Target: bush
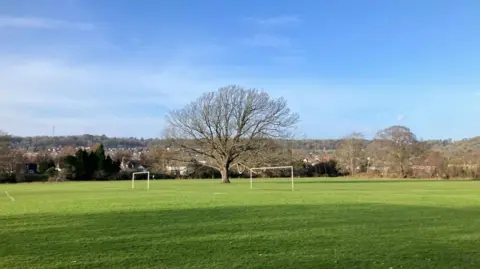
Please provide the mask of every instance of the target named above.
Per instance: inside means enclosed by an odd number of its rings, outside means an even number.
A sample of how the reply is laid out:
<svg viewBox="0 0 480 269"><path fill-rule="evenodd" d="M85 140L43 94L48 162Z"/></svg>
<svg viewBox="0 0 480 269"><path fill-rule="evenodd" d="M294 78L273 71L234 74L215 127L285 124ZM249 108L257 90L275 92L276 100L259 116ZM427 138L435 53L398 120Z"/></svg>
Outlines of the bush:
<svg viewBox="0 0 480 269"><path fill-rule="evenodd" d="M61 170L56 177L56 181L63 181L72 180L74 176L74 174L72 170L68 168L65 168Z"/></svg>
<svg viewBox="0 0 480 269"><path fill-rule="evenodd" d="M151 172L150 177L152 180L165 179L174 179L174 178L168 175L169 174L161 173L152 173Z"/></svg>
<svg viewBox="0 0 480 269"><path fill-rule="evenodd" d="M110 175L108 178L108 180L131 180L132 176L132 173L130 172L121 171L121 172L114 174Z"/></svg>
<svg viewBox="0 0 480 269"><path fill-rule="evenodd" d="M49 176L45 174L25 174L24 177L24 181L22 182L44 182L48 181Z"/></svg>
<svg viewBox="0 0 480 269"><path fill-rule="evenodd" d="M221 178L221 175L219 171L213 168L201 165L191 169L192 171L188 176L188 178L195 178L199 179L210 178Z"/></svg>
<svg viewBox="0 0 480 269"><path fill-rule="evenodd" d="M98 181L102 181L109 180L109 176L105 171L101 170L97 171L95 171L93 175L93 180Z"/></svg>
<svg viewBox="0 0 480 269"><path fill-rule="evenodd" d="M16 183L16 179L14 174L10 173L3 173L1 174L0 175L0 183Z"/></svg>
<svg viewBox="0 0 480 269"><path fill-rule="evenodd" d="M56 169L54 168L56 167L51 167L49 168L43 173L49 177L55 177L57 173Z"/></svg>

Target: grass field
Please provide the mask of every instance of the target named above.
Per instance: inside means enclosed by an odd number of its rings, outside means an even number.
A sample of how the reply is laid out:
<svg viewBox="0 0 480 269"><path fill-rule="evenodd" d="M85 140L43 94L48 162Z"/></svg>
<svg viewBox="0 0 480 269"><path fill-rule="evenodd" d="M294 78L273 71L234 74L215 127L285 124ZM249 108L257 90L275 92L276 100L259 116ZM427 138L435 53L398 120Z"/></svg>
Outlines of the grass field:
<svg viewBox="0 0 480 269"><path fill-rule="evenodd" d="M448 182L444 181L396 182L371 181L367 182L342 180L332 181L306 179L297 181L295 192L289 191L290 186L287 180L274 183L257 183L251 191L248 181L235 181L227 186L211 180L179 181L152 181L150 190L143 189L145 182L139 181L135 190L129 189L131 182L107 182L0 185L0 268L241 268L414 268L480 268L480 182L469 181Z"/></svg>

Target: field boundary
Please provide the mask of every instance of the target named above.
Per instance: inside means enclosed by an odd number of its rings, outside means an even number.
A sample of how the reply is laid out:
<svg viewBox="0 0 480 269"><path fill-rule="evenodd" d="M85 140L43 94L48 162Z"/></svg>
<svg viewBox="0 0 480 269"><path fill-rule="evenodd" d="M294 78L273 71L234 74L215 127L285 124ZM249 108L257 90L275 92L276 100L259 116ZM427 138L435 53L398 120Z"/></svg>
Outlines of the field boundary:
<svg viewBox="0 0 480 269"><path fill-rule="evenodd" d="M5 193L8 198L13 202L15 201L15 198L11 196L8 192L8 191L5 190Z"/></svg>

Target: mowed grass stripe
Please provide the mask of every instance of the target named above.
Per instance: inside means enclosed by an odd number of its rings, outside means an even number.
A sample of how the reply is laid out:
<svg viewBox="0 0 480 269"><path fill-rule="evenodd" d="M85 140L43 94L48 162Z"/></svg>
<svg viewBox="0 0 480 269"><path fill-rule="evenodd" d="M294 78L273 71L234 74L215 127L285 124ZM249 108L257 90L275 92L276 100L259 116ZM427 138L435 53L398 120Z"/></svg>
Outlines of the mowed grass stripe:
<svg viewBox="0 0 480 269"><path fill-rule="evenodd" d="M289 188L288 180L256 180L252 191L248 180L235 180L229 185L223 185L213 180L151 181L151 190L146 190L146 182L136 181L136 189L131 190L130 182L81 182L4 185L9 192L15 194L15 203L4 197L0 202L0 268L480 268L480 201L478 193L480 182L468 181L389 181L373 180L362 182L357 180L297 179L294 193Z"/></svg>

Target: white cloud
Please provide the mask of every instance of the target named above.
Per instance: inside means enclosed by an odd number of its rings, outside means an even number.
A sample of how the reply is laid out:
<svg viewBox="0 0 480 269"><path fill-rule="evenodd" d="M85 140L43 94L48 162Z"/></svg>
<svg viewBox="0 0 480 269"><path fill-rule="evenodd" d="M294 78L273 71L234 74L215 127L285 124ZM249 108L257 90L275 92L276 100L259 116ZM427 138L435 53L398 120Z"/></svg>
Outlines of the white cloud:
<svg viewBox="0 0 480 269"><path fill-rule="evenodd" d="M405 119L405 115L401 114L397 116L397 120L400 121L404 121Z"/></svg>
<svg viewBox="0 0 480 269"><path fill-rule="evenodd" d="M236 68L216 66L211 69L193 64L176 64L172 62L163 66L148 65L148 60L137 65L124 61L106 64L93 61L86 63L50 58L9 57L0 54L0 129L16 135L49 135L54 124L58 135L90 133L114 136L131 136L158 137L162 131L166 112L171 109L181 107L206 91L212 91L229 84L237 84L247 87L255 87L266 90L274 97L284 97L292 110L301 114L302 121L299 125L299 133L307 131L309 137L335 137L354 131L372 132L364 130L365 124L349 117L348 111L361 111L372 106L375 101L359 91L355 93L324 83L317 79L313 80L291 77L264 77L259 69L251 69L249 73L240 74ZM318 115L322 115L322 126L330 126L326 129L312 127L312 123L318 122ZM376 121L367 127L379 129L382 122Z"/></svg>
<svg viewBox="0 0 480 269"><path fill-rule="evenodd" d="M248 20L252 21L259 25L266 26L282 26L296 24L300 22L300 20L297 16L289 15L284 15L280 16L276 16L263 18L248 18Z"/></svg>
<svg viewBox="0 0 480 269"><path fill-rule="evenodd" d="M0 129L18 135L48 134L54 124L59 134L102 133L109 135L148 136L157 136L161 133L164 117L167 110L180 107L206 91L211 91L227 84L223 79L215 79L209 74L192 67L166 66L155 69L150 69L122 64L123 68L111 65L93 64L73 64L66 61L51 59L29 59L0 57L0 90Z"/></svg>
<svg viewBox="0 0 480 269"><path fill-rule="evenodd" d="M73 22L62 20L50 18L38 17L19 17L0 15L0 28L21 28L44 29L70 29L86 31L95 29L95 27L92 23L82 22Z"/></svg>
<svg viewBox="0 0 480 269"><path fill-rule="evenodd" d="M137 65L130 65L126 62L118 62L114 65L91 62L87 64L51 58L18 58L7 57L0 54L0 107L0 129L16 135L31 135L42 134L49 135L54 124L58 135L87 133L104 134L112 136L137 136L152 137L159 136L163 128L165 114L168 110L181 107L206 91L212 91L229 84L237 84L247 87L262 88L270 92L273 97L285 97L293 111L315 111L311 116L315 118L317 114L334 113L337 106L326 104L320 107L316 101L321 97L336 100L329 93L331 88L322 88L315 83L298 80L271 78L259 78L255 71L242 75L231 71L237 69L215 67L214 71L203 66L172 64L153 68L147 64ZM298 127L308 131L309 113L301 115L307 120Z"/></svg>

